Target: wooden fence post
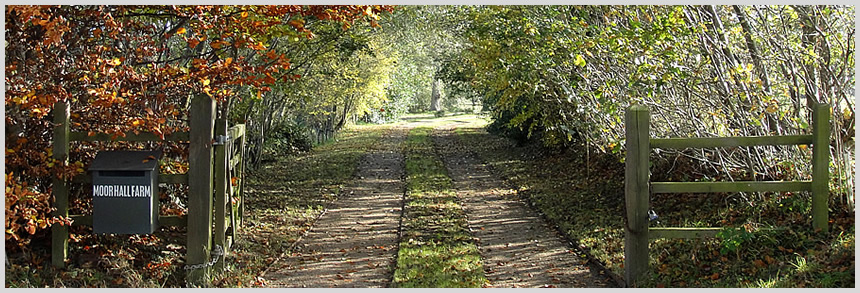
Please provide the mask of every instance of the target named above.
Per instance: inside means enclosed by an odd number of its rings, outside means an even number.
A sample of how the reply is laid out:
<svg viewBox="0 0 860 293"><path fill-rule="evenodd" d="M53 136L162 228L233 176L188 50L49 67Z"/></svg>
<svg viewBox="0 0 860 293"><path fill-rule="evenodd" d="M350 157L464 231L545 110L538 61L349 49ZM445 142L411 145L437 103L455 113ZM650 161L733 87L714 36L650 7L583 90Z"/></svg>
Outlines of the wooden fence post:
<svg viewBox="0 0 860 293"><path fill-rule="evenodd" d="M70 126L69 121L70 108L68 102L56 102L53 107L53 118L54 126L53 135L52 158L64 165L68 163ZM59 268L64 268L68 252L68 241L69 237L68 226L57 224L51 225L52 239L52 266ZM55 175L52 181L52 191L54 199L53 206L55 209L52 214L56 217L68 217L68 204L69 186L67 181Z"/></svg>
<svg viewBox="0 0 860 293"><path fill-rule="evenodd" d="M240 158L240 162L236 166L239 170L239 182L237 194L239 199L238 206L238 225L234 227L234 233L238 234L239 232L240 226L244 225L244 204L245 200L244 195L245 170L246 152L245 148L246 144L246 129L244 124L242 124L241 137L238 144L239 149L238 154Z"/></svg>
<svg viewBox="0 0 860 293"><path fill-rule="evenodd" d="M221 141L219 144L214 146L214 181L215 195L214 199L215 215L215 225L214 244L220 246L225 256L226 256L228 245L226 239L226 221L227 213L226 209L228 194L227 185L228 167L227 141ZM217 141L219 137L227 137L228 133L227 128L227 119L217 119L215 123L215 136ZM223 257L220 257L215 265L216 271L220 271L224 266Z"/></svg>
<svg viewBox="0 0 860 293"><path fill-rule="evenodd" d="M186 265L193 266L187 272L186 280L189 286L208 286L209 269L208 265L212 236L213 180L213 142L215 109L215 101L207 95L197 95L192 99L190 112L189 165L189 190L187 228L187 244Z"/></svg>
<svg viewBox="0 0 860 293"><path fill-rule="evenodd" d="M642 278L648 272L649 260L648 212L650 195L649 188L649 157L650 151L649 138L649 111L645 106L635 105L628 108L625 114L626 133L625 188L627 223L625 229L625 278L627 287L635 287L638 280Z"/></svg>
<svg viewBox="0 0 860 293"><path fill-rule="evenodd" d="M830 179L829 174L830 150L830 104L819 103L813 106L812 121L813 130L812 183L812 203L813 225L814 230L820 229L824 234L828 232L828 220L829 183Z"/></svg>

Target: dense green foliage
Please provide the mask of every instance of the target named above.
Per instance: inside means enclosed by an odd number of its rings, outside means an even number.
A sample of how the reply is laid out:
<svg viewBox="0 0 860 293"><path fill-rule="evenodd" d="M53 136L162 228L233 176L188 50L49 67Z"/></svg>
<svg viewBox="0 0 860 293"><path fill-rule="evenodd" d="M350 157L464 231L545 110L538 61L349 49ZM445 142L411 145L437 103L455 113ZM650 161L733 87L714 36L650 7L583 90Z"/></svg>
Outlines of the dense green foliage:
<svg viewBox="0 0 860 293"><path fill-rule="evenodd" d="M854 123L854 7L821 6L499 6L457 7L465 24L456 27L456 36L463 41L463 49L443 65L446 81L469 84L474 92L481 94L494 119L491 128L521 139L538 139L547 145L565 147L581 143L594 151L618 153L624 149L623 112L631 104L645 104L652 113L651 137L688 137L808 134L812 103L829 103L833 108L831 145L834 203L853 210ZM809 178L808 149L792 147L763 147L693 151L661 151L656 154L661 161L683 156L698 162L697 174L705 179L724 178L742 180Z"/></svg>

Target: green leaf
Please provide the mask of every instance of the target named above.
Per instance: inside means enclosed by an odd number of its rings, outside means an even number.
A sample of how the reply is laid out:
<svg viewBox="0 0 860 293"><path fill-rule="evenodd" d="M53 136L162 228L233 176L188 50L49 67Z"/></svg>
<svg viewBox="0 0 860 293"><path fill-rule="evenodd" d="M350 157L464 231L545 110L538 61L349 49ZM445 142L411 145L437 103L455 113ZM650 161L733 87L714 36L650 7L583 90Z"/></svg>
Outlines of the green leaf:
<svg viewBox="0 0 860 293"><path fill-rule="evenodd" d="M582 56L581 54L577 54L574 61L574 65L582 67L584 67L586 66L586 62Z"/></svg>

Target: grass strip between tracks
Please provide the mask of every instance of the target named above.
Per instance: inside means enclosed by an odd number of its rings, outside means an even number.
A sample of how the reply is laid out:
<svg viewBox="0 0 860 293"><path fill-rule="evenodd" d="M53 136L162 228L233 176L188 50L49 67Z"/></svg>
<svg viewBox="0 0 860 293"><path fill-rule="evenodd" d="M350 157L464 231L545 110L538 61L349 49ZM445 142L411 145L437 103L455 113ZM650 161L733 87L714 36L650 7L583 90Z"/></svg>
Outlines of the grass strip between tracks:
<svg viewBox="0 0 860 293"><path fill-rule="evenodd" d="M487 283L481 261L479 250L469 230L467 219L452 187L452 182L444 165L435 152L430 136L432 127L419 127L411 130L404 144L403 151L406 157L406 178L407 188L401 227L402 231L392 287L454 288L481 287Z"/></svg>

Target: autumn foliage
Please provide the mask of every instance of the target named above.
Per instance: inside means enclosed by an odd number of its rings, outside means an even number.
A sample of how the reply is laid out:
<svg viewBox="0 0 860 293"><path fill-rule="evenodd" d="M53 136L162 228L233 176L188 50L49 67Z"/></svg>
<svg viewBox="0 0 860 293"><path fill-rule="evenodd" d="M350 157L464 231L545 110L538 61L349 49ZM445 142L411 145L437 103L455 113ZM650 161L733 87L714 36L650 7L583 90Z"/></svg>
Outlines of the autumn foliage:
<svg viewBox="0 0 860 293"><path fill-rule="evenodd" d="M5 161L6 239L8 247L23 247L31 237L53 224L69 221L50 217L51 178L55 174L67 179L85 171L85 166L95 153L72 151L68 163L53 160L51 149L52 120L51 109L55 102L68 102L71 109L71 130L92 133L102 132L122 137L126 132L151 132L162 136L185 129L190 95L207 94L221 103L222 117L231 99L242 99L237 94L238 88L260 94L276 83L301 78L291 71L290 56L271 49L270 44L276 37L315 38L313 31L305 26L307 20L339 22L345 30L359 23L375 26L380 14L393 10L390 6L306 6L299 5L245 6L6 6L5 105L6 140Z"/></svg>

